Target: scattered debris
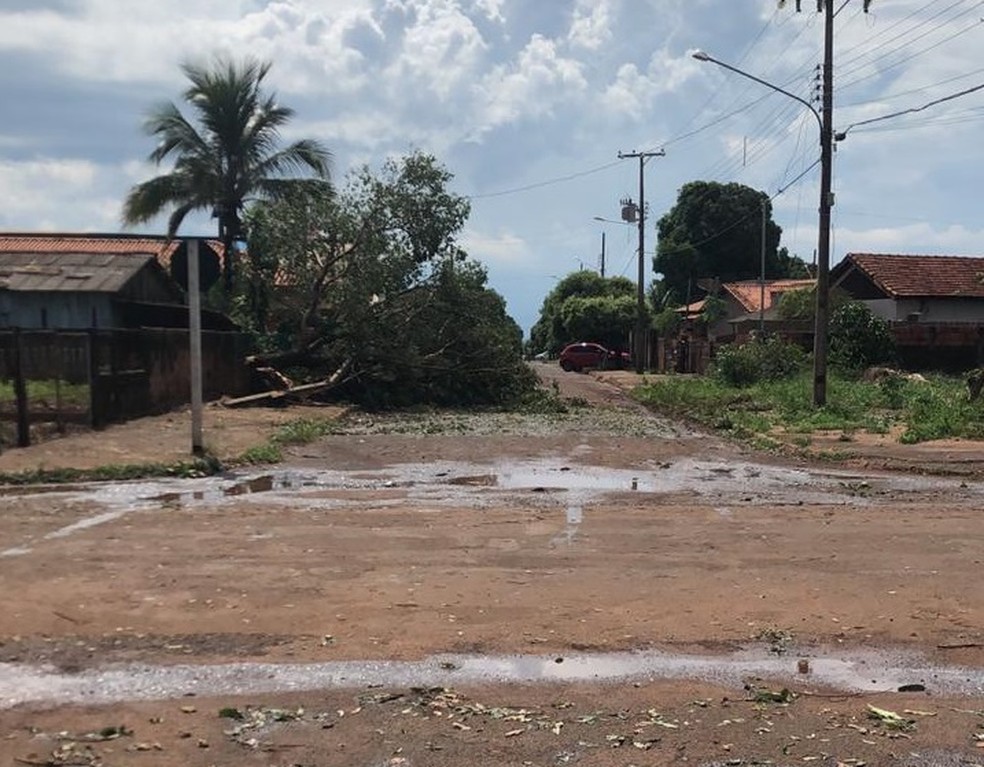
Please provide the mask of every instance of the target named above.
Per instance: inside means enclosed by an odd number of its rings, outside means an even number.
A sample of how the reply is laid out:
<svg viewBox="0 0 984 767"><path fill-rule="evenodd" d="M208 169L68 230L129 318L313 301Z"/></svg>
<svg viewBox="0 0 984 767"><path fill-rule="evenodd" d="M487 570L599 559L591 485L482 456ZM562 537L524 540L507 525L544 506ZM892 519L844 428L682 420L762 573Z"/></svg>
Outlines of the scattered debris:
<svg viewBox="0 0 984 767"><path fill-rule="evenodd" d="M791 631L774 627L763 628L755 638L761 641L766 641L769 645L769 651L779 656L784 655L793 641L794 636Z"/></svg>
<svg viewBox="0 0 984 767"><path fill-rule="evenodd" d="M869 704L867 707L869 719L873 719L883 726L887 729L905 732L915 729L915 720L902 717L898 713L886 709L882 709Z"/></svg>

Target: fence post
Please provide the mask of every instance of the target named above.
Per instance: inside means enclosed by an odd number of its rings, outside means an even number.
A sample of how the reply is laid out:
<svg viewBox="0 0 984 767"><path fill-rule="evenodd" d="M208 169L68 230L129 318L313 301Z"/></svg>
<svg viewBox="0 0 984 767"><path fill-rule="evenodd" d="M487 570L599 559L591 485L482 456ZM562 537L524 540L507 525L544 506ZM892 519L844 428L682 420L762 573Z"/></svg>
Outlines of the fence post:
<svg viewBox="0 0 984 767"><path fill-rule="evenodd" d="M86 348L89 386L90 394L90 422L93 429L99 429L103 421L101 389L99 374L98 354L96 333L95 329L89 329L86 338Z"/></svg>
<svg viewBox="0 0 984 767"><path fill-rule="evenodd" d="M17 410L17 423L18 447L26 447L30 445L30 429L28 407L29 406L23 368L23 345L21 333L19 328L14 328L14 387Z"/></svg>

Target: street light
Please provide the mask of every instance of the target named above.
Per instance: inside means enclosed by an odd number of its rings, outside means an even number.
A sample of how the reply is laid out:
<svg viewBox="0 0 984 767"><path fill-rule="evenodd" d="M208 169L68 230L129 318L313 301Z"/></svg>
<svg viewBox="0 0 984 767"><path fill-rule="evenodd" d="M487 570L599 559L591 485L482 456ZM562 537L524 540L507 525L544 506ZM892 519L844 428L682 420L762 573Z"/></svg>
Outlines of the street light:
<svg viewBox="0 0 984 767"><path fill-rule="evenodd" d="M697 50L691 54L697 61L710 62L782 94L804 105L816 119L820 130L821 158L821 186L820 190L816 308L814 338L814 376L813 399L814 406L821 407L826 404L826 382L829 312L829 268L830 258L832 139L832 90L830 86L829 70L832 57L830 50L825 51L823 104L822 115L806 100L782 88L711 56L703 51ZM827 24L832 26L832 14L827 13ZM826 34L828 48L833 34Z"/></svg>

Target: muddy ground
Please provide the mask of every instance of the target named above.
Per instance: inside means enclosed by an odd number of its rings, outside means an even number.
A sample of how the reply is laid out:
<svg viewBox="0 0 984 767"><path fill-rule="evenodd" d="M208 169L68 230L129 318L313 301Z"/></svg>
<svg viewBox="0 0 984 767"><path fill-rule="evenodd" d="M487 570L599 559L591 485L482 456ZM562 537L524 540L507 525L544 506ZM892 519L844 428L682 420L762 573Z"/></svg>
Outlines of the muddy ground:
<svg viewBox="0 0 984 767"><path fill-rule="evenodd" d="M292 450L284 465L211 478L8 491L0 499L0 765L456 765L984 765L984 523L984 484L975 477L979 445L935 445L931 462L894 444L842 464L769 459L643 411L605 380L541 367L541 373L586 406L560 415L348 416L344 432ZM184 449L149 421L112 435L113 454L132 458ZM47 446L46 462L98 461L99 441ZM257 411L254 432L240 414L236 438L248 446L288 416ZM948 467L954 450L963 476L925 476L927 464ZM887 457L907 471L878 472Z"/></svg>

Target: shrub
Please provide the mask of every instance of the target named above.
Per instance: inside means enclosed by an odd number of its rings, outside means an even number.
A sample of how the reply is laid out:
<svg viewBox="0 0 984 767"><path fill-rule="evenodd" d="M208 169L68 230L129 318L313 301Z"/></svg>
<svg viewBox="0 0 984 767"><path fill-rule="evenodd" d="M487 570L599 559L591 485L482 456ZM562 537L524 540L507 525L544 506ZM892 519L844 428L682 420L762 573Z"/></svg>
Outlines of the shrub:
<svg viewBox="0 0 984 767"><path fill-rule="evenodd" d="M792 377L804 367L807 357L806 353L799 347L774 337L763 340L739 345L726 346L718 352L715 365L714 374L718 379L732 386L741 387L748 386L761 381L774 381Z"/></svg>
<svg viewBox="0 0 984 767"><path fill-rule="evenodd" d="M895 343L887 322L873 314L867 306L857 301L851 301L835 309L831 316L829 334L829 359L830 363L847 371L857 372L874 364L893 362L896 355Z"/></svg>

